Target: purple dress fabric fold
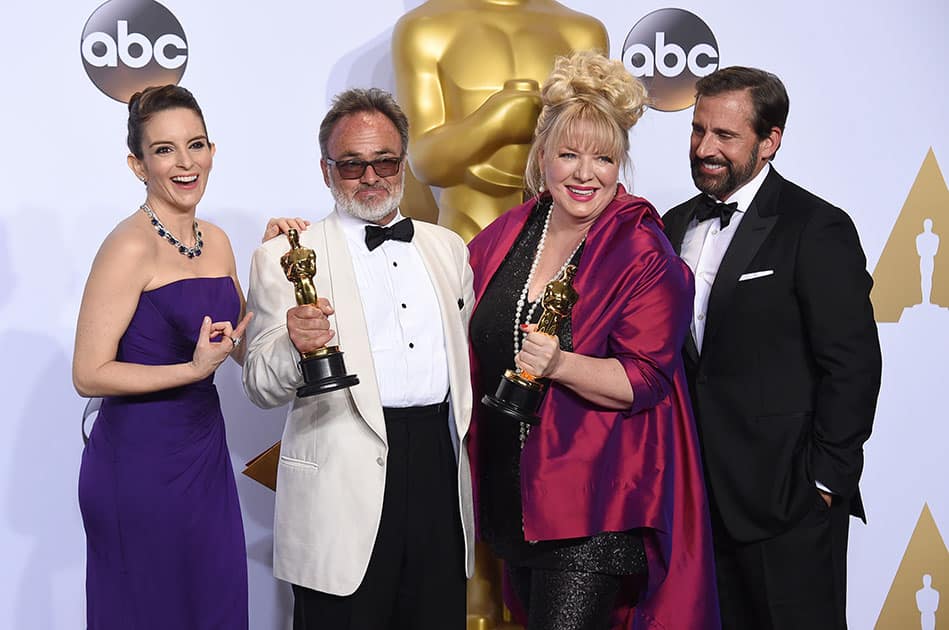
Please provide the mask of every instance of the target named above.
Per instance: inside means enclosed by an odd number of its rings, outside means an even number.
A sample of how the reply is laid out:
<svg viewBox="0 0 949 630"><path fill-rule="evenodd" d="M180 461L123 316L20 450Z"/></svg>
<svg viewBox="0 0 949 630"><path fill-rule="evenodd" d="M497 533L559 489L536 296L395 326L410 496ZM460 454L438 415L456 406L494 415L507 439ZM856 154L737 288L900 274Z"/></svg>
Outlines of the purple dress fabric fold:
<svg viewBox="0 0 949 630"><path fill-rule="evenodd" d="M87 538L87 630L212 630L239 630L248 628L247 571L245 543L239 501L225 434L225 425L212 375L201 382L146 395L105 398L82 456L78 497ZM241 304L231 277L185 279L142 293L132 319L119 344L117 361L163 366L191 360L203 316L210 315L214 321L237 321Z"/></svg>

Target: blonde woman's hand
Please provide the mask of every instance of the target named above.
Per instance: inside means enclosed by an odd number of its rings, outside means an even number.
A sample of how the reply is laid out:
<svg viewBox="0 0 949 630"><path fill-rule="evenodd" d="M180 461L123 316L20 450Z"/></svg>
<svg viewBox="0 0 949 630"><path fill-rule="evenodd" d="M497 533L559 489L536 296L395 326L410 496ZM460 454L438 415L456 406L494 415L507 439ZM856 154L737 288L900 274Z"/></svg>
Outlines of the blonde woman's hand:
<svg viewBox="0 0 949 630"><path fill-rule="evenodd" d="M535 323L521 328L528 333L524 340L520 351L515 358L516 368L521 369L538 378L552 378L563 359L563 354L561 350L558 337L537 332Z"/></svg>

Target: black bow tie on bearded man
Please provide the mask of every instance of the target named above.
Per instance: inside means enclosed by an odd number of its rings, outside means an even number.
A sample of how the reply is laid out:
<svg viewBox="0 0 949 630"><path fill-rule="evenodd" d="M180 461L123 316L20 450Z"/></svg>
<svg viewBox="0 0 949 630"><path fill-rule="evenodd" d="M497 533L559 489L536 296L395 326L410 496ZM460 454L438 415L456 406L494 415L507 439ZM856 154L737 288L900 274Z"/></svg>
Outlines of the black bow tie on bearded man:
<svg viewBox="0 0 949 630"><path fill-rule="evenodd" d="M406 218L389 227L385 227L374 225L366 225L365 241L370 252L387 240L394 240L406 242L411 242L414 235L414 226L410 218Z"/></svg>
<svg viewBox="0 0 949 630"><path fill-rule="evenodd" d="M719 218L721 230L725 228L729 225L732 216L737 210L737 202L725 203L717 200L712 197L705 195L698 204L695 213L695 217L698 222L702 222L715 217Z"/></svg>

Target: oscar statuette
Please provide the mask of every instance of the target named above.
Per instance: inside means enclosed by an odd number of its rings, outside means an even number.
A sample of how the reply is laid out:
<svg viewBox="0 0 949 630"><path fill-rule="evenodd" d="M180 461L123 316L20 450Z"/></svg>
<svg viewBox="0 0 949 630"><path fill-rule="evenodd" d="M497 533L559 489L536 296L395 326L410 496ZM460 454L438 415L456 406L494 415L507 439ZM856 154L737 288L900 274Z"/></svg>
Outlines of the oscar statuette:
<svg viewBox="0 0 949 630"><path fill-rule="evenodd" d="M347 374L343 359L343 352L336 346L325 346L316 350L301 354L300 366L304 379L304 384L297 389L297 397L306 397L331 392L359 384L358 376ZM313 280L316 270L315 251L300 245L298 231L290 228L287 235L292 248L281 257L281 265L287 278L294 286L297 305L316 304L317 295Z"/></svg>
<svg viewBox="0 0 949 630"><path fill-rule="evenodd" d="M482 403L516 420L532 425L538 424L540 420L537 412L545 394L547 386L546 380L537 377L524 370L516 371L508 368L502 378L495 394L483 396ZM562 272L546 286L542 300L543 311L537 326L537 332L552 336L556 335L561 322L569 313L579 297L571 284L576 271L576 265L567 265Z"/></svg>

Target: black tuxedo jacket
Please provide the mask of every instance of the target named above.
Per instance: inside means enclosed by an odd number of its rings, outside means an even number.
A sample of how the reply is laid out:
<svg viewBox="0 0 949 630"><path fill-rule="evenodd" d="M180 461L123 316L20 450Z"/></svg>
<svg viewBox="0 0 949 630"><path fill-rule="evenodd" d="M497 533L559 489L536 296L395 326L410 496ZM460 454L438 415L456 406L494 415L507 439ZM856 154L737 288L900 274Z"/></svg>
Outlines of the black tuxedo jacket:
<svg viewBox="0 0 949 630"><path fill-rule="evenodd" d="M851 513L865 519L858 483L863 464L863 445L870 435L880 382L881 353L869 295L872 283L854 224L846 213L784 179L772 168L744 217L724 257L710 293L701 355L689 334L683 353L700 437L711 500L731 536L742 543L772 537L794 526L815 504L818 480L850 504ZM700 195L670 210L664 217L666 233L678 253ZM742 275L759 273L756 277L742 279Z"/></svg>

